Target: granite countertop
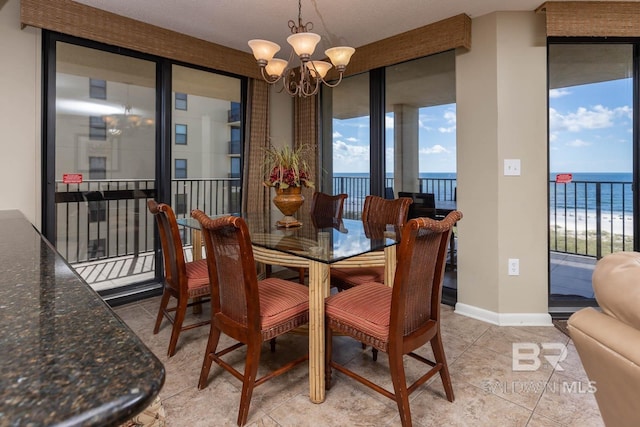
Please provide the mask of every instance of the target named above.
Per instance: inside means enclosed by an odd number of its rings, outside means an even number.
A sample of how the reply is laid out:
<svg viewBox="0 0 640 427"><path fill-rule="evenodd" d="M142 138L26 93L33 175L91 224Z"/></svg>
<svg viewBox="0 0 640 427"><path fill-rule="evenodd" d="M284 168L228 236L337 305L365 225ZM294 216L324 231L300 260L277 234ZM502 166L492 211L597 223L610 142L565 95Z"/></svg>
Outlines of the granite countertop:
<svg viewBox="0 0 640 427"><path fill-rule="evenodd" d="M19 211L0 211L0 426L106 426L117 425L141 411L152 402L164 383L165 373L163 365L143 343L94 291L75 273L49 243Z"/></svg>

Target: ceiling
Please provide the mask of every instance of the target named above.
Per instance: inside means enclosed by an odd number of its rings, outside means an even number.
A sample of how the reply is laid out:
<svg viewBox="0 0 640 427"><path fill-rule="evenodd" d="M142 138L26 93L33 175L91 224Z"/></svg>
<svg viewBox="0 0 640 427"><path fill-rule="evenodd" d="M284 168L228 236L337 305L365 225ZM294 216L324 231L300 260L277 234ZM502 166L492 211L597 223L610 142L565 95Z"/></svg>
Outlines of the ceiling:
<svg viewBox="0 0 640 427"><path fill-rule="evenodd" d="M246 41L256 38L265 39L278 43L282 48L281 57L286 58L289 52L286 38L290 33L287 23L291 20L297 21L299 3L295 0L190 0L186 1L170 0L74 0L77 2L242 51L251 52ZM302 23L313 22L313 31L322 36L320 53L327 48L340 45L361 46L463 13L473 18L497 11L533 11L545 1L543 0L340 0L302 0Z"/></svg>
<svg viewBox="0 0 640 427"><path fill-rule="evenodd" d="M283 50L275 56L286 59L291 51L285 39L290 33L287 21L298 19L298 0L187 0L74 0L77 2L228 47L251 53L247 41L256 38L266 39L278 43ZM473 18L497 11L533 11L545 1L543 0L310 0L301 0L302 23L313 22L313 31L323 38L313 58L321 59L326 48L341 45L358 47L463 13ZM418 75L411 76L412 85L400 85L390 92L404 103L418 107L429 105L436 105L455 102L455 74L446 68L452 63L443 58L432 73L425 73L423 67ZM347 85L343 82L344 96L350 101L336 105L351 105L350 110L340 111L340 117L351 117L368 111L368 99L357 99L356 93L369 93L360 86L368 84L366 79L350 79L352 88L347 92ZM575 84L576 66L584 73L584 68L566 52L557 53L566 57L566 69L560 74L566 77L563 81L551 82L551 88ZM613 61L615 66L605 74L610 78L612 71L620 75L619 61ZM598 75L589 78L596 82L603 70L594 70ZM388 109L397 101L387 98Z"/></svg>

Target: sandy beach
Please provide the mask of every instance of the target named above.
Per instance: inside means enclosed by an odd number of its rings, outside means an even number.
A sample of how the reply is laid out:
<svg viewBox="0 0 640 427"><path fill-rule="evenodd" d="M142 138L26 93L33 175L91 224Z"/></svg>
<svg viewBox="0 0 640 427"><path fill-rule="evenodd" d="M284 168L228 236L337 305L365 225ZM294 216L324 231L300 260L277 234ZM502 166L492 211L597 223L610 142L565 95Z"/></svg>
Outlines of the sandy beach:
<svg viewBox="0 0 640 427"><path fill-rule="evenodd" d="M596 231L597 227L597 217L595 212L591 212L575 214L569 211L565 217L564 212L555 213L551 212L550 217L550 228L557 227L558 231L563 230L584 234L590 231ZM628 236L633 235L633 217L627 213L626 217L621 213L607 213L601 215L601 231L612 234L626 235Z"/></svg>

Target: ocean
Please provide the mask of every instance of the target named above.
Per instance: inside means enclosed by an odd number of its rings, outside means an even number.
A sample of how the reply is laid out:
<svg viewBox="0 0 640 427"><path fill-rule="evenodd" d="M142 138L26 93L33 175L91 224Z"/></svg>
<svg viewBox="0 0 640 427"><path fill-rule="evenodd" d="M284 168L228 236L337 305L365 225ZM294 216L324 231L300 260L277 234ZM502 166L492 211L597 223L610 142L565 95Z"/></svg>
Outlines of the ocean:
<svg viewBox="0 0 640 427"><path fill-rule="evenodd" d="M577 211L595 215L599 200L600 212L612 215L633 215L632 173L572 173L572 179L570 183L555 183L557 173L549 173L549 205L551 212ZM354 198L364 198L369 193L369 173L335 173L334 178L334 191L347 193ZM424 179L423 185L428 187L423 192L431 192L435 194L436 199L444 200L451 199L455 188L457 184L455 172L443 173L420 173L419 178ZM391 187L393 174L387 174L387 185Z"/></svg>

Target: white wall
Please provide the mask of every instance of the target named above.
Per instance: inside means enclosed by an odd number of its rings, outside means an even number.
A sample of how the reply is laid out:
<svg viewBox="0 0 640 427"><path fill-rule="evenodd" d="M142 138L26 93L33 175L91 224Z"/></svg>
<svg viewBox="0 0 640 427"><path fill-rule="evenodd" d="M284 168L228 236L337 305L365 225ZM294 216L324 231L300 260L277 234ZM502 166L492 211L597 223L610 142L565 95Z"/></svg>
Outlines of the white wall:
<svg viewBox="0 0 640 427"><path fill-rule="evenodd" d="M547 300L548 289L547 214L547 165L546 44L543 17L531 12L497 12L474 19L472 23L472 50L457 53L456 73L457 91L458 206L465 216L459 224L458 271L458 312L499 324L550 324ZM504 176L503 159L521 159L521 176ZM508 258L518 258L520 262L520 276L507 275Z"/></svg>
<svg viewBox="0 0 640 427"><path fill-rule="evenodd" d="M40 57L41 31L29 27L20 30L20 0L0 0L0 57L2 61L0 68L0 93L3 99L0 105L0 127L2 134L0 141L0 210L19 209L39 230L41 221L40 208L41 117L41 61Z"/></svg>

